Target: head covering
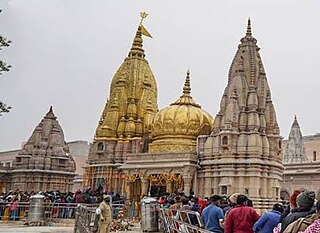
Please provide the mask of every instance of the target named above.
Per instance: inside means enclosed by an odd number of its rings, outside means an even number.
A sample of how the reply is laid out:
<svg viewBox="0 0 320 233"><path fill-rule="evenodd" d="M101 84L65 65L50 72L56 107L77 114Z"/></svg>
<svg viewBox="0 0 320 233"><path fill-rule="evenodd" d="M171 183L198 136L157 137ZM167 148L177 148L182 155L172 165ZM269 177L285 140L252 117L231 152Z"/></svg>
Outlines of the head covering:
<svg viewBox="0 0 320 233"><path fill-rule="evenodd" d="M298 195L302 192L299 190L294 190L292 195L290 196L289 201L292 206L297 207L297 200L296 200Z"/></svg>
<svg viewBox="0 0 320 233"><path fill-rule="evenodd" d="M242 194L238 193L235 193L233 194L229 197L229 201L234 204L238 203L237 202L237 197Z"/></svg>
<svg viewBox="0 0 320 233"><path fill-rule="evenodd" d="M111 196L109 195L104 194L103 197L103 198L106 202L110 202L111 200Z"/></svg>
<svg viewBox="0 0 320 233"><path fill-rule="evenodd" d="M311 208L314 204L315 199L315 195L314 191L307 191L300 193L297 197L297 202L299 206L300 207Z"/></svg>

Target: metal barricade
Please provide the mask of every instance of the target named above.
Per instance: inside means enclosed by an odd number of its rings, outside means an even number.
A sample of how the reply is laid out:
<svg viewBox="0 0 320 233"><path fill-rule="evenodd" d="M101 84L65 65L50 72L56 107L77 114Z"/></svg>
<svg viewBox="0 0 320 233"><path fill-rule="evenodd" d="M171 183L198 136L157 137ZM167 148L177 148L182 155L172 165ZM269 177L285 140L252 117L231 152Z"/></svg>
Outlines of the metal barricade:
<svg viewBox="0 0 320 233"><path fill-rule="evenodd" d="M11 221L24 220L27 216L29 209L29 202L14 202L16 203L8 202L2 202L4 203L0 203L0 220L3 221Z"/></svg>
<svg viewBox="0 0 320 233"><path fill-rule="evenodd" d="M204 226L201 220L200 215L198 212L185 210L176 210L172 209L160 208L160 219L162 228L165 233L214 233L212 232L204 229Z"/></svg>
<svg viewBox="0 0 320 233"><path fill-rule="evenodd" d="M94 205L78 204L75 210L75 222L74 233L91 233L95 227L96 228L97 228L98 220L96 212L96 210L98 207L97 203ZM124 211L125 213L125 205L123 204L112 204L112 210L113 220L118 220L120 211Z"/></svg>
<svg viewBox="0 0 320 233"><path fill-rule="evenodd" d="M53 203L49 205L45 205L45 219L49 221L53 221L59 219L74 219L75 217L75 211L78 205L77 203ZM93 205L87 205L86 206L90 207Z"/></svg>
<svg viewBox="0 0 320 233"><path fill-rule="evenodd" d="M74 233L91 233L95 225L96 217L96 208L92 207L82 206L84 205L79 205L76 210L75 225L74 229Z"/></svg>

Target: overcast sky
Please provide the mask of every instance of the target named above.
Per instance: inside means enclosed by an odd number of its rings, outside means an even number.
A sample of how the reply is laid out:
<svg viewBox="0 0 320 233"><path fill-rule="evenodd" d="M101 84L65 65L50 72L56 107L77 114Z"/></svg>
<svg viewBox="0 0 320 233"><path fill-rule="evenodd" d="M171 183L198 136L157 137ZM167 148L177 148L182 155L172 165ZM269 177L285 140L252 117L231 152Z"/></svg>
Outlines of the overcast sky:
<svg viewBox="0 0 320 233"><path fill-rule="evenodd" d="M297 114L303 134L308 135L320 132L319 97L320 76L318 69L320 65L320 1L283 0L265 1L247 0L221 1L205 0L197 1L175 0L148 1L124 0L0 0L0 6L3 11L0 15L0 33L13 41L11 46L0 52L1 58L13 66L12 70L0 77L0 98L12 107L12 111L0 117L0 151L20 148L22 142L27 140L48 109L51 104L66 136L66 141L79 140L92 140L99 118L109 94L109 86L114 73L128 53L139 21L139 11L147 11L149 15L144 24L154 38L145 38L144 43L147 58L156 77L158 86L158 104L160 109L175 101L181 93L186 71L189 67L191 74L192 96L206 110L215 116L219 109L220 100L227 81L228 70L240 40L245 34L247 17L251 16L253 36L257 38L276 110L282 136L286 139L295 114Z"/></svg>

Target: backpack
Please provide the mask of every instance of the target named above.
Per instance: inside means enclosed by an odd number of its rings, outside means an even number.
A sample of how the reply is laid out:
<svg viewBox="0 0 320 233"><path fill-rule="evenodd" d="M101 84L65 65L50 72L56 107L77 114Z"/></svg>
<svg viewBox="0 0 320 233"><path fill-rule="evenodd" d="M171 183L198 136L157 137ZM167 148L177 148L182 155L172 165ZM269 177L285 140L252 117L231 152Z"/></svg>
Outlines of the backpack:
<svg viewBox="0 0 320 233"><path fill-rule="evenodd" d="M318 215L317 214L313 214L302 218L300 218L292 223L288 225L288 226L284 231L283 233L298 233L299 231L303 231L316 220L318 219Z"/></svg>

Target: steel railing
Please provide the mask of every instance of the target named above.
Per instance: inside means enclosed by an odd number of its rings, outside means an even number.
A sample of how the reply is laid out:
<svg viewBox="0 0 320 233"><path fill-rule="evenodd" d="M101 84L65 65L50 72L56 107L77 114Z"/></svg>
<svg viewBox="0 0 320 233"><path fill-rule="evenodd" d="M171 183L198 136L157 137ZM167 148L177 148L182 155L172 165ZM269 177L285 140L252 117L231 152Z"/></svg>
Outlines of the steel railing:
<svg viewBox="0 0 320 233"><path fill-rule="evenodd" d="M204 226L201 220L200 214L198 212L186 210L178 210L172 209L160 208L160 218L161 226L164 232L167 233L214 233L212 232L204 229Z"/></svg>
<svg viewBox="0 0 320 233"><path fill-rule="evenodd" d="M76 216L76 210L80 203L48 203L43 205L44 213L44 219L49 222L61 219L74 219ZM12 221L23 220L27 218L29 210L30 204L29 202L15 202L14 204L10 203L0 203L0 220L5 221ZM112 203L113 218L117 220L120 210L124 210L126 209L124 204L119 204L119 202ZM98 208L99 204L86 204L82 203L81 202L81 206L85 206L89 208L94 209Z"/></svg>
<svg viewBox="0 0 320 233"><path fill-rule="evenodd" d="M5 221L14 221L25 218L27 215L29 208L29 202L17 202L13 203L7 202L5 203L0 203L0 220Z"/></svg>
<svg viewBox="0 0 320 233"><path fill-rule="evenodd" d="M97 215L95 209L96 211L96 208L81 205L77 207L76 211L75 224L74 229L74 233L89 233L93 232L93 229L99 227L97 226L98 222Z"/></svg>
<svg viewBox="0 0 320 233"><path fill-rule="evenodd" d="M93 229L97 229L98 227L98 218L100 216L96 214L96 209L97 207L88 206L84 205L78 205L76 209L75 220L74 233L89 233L93 232ZM123 205L125 204L112 204L112 212L113 220L118 220L120 210L124 212L124 217L127 218L127 213L126 209L128 209Z"/></svg>

